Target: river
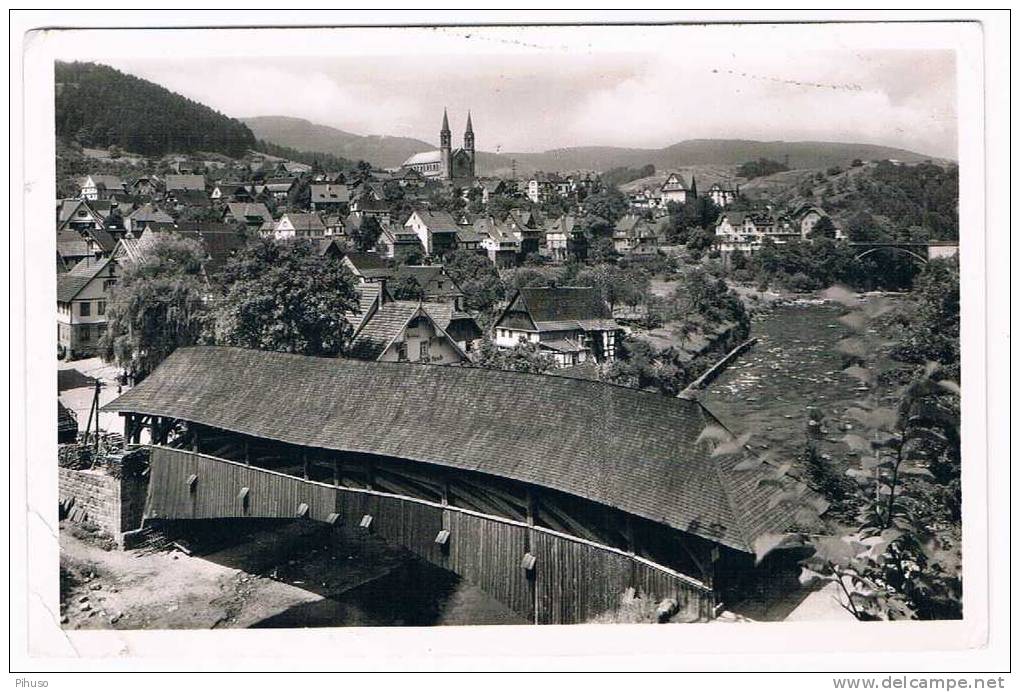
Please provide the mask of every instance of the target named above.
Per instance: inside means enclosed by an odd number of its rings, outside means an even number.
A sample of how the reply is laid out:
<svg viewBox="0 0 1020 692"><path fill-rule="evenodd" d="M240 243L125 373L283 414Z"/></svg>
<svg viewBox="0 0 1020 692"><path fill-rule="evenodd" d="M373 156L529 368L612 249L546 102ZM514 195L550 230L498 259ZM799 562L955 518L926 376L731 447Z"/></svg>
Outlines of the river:
<svg viewBox="0 0 1020 692"><path fill-rule="evenodd" d="M836 441L853 422L843 416L853 401L861 397L860 383L842 372L843 359L836 349L836 343L850 335L850 330L838 320L846 310L837 304L806 300L777 306L753 317L751 333L759 342L716 378L699 397L703 404L735 434L752 433L750 444L756 449L773 453L781 460L794 460L803 450L807 437L810 408L817 408L826 417L821 429L821 445L825 453L838 453Z"/></svg>

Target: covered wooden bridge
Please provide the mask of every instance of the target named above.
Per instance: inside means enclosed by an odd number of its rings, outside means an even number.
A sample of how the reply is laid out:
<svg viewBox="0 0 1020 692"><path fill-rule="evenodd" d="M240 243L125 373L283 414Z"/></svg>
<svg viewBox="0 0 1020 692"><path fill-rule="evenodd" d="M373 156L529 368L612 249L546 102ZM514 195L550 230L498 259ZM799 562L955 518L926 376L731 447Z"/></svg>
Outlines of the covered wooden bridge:
<svg viewBox="0 0 1020 692"><path fill-rule="evenodd" d="M144 426L153 442L146 516L149 520L236 517L300 517L372 532L472 581L518 613L538 623L581 623L614 607L628 587L657 602L672 598L688 619L710 619L720 601L752 587L758 575L751 555L756 537L793 525L794 508L771 498L796 483L767 465L741 470L741 454L713 456L703 431L720 423L698 403L591 381L481 369L317 358L222 347L179 349L142 383L105 407L125 416L125 439L137 441Z"/></svg>

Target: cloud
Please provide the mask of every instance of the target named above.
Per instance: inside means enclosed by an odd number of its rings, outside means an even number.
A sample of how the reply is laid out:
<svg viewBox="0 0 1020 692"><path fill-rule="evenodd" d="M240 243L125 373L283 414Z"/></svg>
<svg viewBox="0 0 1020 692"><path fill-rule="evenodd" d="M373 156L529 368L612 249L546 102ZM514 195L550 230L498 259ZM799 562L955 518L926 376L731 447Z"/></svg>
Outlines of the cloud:
<svg viewBox="0 0 1020 692"><path fill-rule="evenodd" d="M899 146L938 156L955 157L957 136L955 62L951 51L800 50L761 40L721 45L704 39L698 49L658 51L655 45L536 51L507 54L478 52L477 42L471 42L472 53L306 56L248 58L224 57L196 60L122 58L110 63L234 116L288 115L358 133L409 136L435 142L443 106L450 108L452 129L459 132L468 109L472 111L480 148L489 150L528 151L583 145L659 147L694 138L727 138L852 141Z"/></svg>

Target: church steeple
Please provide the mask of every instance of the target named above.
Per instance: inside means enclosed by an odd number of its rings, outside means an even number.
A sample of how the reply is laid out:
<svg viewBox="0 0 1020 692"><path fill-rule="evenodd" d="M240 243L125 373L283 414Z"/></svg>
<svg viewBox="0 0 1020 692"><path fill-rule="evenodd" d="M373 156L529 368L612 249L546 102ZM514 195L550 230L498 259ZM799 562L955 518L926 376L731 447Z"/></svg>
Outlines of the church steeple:
<svg viewBox="0 0 1020 692"><path fill-rule="evenodd" d="M466 127L464 135L464 149L468 152L472 154L474 153L475 143L474 135L470 111L468 113Z"/></svg>
<svg viewBox="0 0 1020 692"><path fill-rule="evenodd" d="M442 179L446 180L450 179L452 168L451 164L452 142L452 134L449 126L447 110L444 107L444 112L442 125L440 133L440 155L441 175Z"/></svg>
<svg viewBox="0 0 1020 692"><path fill-rule="evenodd" d="M451 135L451 131L449 126L447 110L445 107L444 112L442 125L440 133L440 141L441 147L449 142Z"/></svg>

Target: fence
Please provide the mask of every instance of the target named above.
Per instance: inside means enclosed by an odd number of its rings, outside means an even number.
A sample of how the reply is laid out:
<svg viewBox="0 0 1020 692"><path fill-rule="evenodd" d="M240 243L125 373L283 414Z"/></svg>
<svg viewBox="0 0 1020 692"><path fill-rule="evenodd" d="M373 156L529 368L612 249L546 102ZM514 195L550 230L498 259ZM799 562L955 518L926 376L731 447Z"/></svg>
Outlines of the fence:
<svg viewBox="0 0 1020 692"><path fill-rule="evenodd" d="M672 597L689 619L711 619L715 600L712 590L696 580L627 552L536 526L429 501L370 490L326 484L179 449L153 447L146 515L148 519L203 519L237 517L283 518L303 516L309 519L363 528L461 576L523 616L538 624L566 624L584 622L615 607L626 590L632 586L641 596L657 601Z"/></svg>

